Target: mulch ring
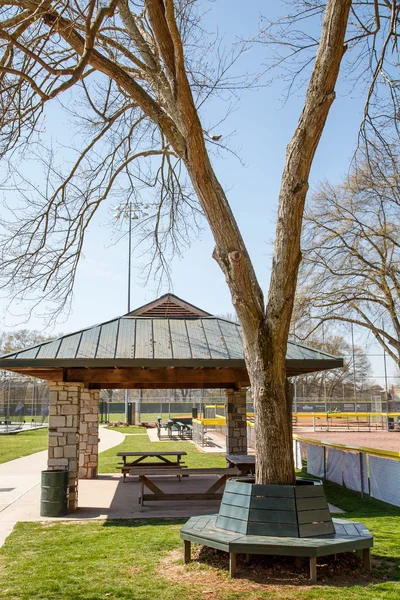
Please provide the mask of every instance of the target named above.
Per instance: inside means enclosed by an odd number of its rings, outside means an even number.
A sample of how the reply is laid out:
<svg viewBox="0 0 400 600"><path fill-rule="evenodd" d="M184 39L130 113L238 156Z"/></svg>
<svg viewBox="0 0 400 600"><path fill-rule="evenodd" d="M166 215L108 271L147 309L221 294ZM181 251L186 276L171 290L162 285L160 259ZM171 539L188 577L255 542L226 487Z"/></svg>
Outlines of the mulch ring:
<svg viewBox="0 0 400 600"><path fill-rule="evenodd" d="M160 576L172 582L188 585L212 600L223 599L227 593L254 593L278 592L280 586L284 586L279 594L280 599L293 598L302 589L307 590L311 585L309 581L309 559L302 559L301 566L296 568L294 558L251 555L247 563L245 555L237 555L237 576L229 580L228 568L229 564L227 553L203 546L192 546L192 562L187 565L182 564L182 550L175 550L167 554L162 561L159 570ZM370 573L363 570L361 559L354 552L337 555L336 561L333 557L323 557L318 560L317 566L318 585L325 585L342 587L358 585L365 586L378 580Z"/></svg>

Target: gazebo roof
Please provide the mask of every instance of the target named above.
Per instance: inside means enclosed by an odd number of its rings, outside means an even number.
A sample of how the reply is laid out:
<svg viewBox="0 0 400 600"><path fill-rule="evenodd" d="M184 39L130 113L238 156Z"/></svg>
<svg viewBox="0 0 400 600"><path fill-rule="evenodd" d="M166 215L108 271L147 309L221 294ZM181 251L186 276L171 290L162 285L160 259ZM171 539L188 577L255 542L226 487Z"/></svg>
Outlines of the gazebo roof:
<svg viewBox="0 0 400 600"><path fill-rule="evenodd" d="M202 310L172 294L168 294L123 316L31 347L0 356L0 368L54 381L82 381L93 387L140 387L144 388L193 387L233 387L250 385L245 365L240 325ZM340 367L344 364L342 359L294 342L288 342L286 365L288 376Z"/></svg>

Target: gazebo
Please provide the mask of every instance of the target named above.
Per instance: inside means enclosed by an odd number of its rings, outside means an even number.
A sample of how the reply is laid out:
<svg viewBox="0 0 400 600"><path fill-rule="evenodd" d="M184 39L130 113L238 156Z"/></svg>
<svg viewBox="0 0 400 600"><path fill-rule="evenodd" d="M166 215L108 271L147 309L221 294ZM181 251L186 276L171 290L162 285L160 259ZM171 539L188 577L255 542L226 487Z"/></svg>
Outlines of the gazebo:
<svg viewBox="0 0 400 600"><path fill-rule="evenodd" d="M0 368L48 381L50 392L48 469L69 469L69 510L75 510L78 504L78 478L97 478L99 390L107 388L172 389L225 388L227 403L227 453L245 454L247 450L246 423L246 390L250 384L244 359L240 325L222 318L215 316L171 294L166 294L152 302L134 310L121 317L0 357ZM286 369L288 377L335 368L343 366L343 359L290 341L287 348Z"/></svg>

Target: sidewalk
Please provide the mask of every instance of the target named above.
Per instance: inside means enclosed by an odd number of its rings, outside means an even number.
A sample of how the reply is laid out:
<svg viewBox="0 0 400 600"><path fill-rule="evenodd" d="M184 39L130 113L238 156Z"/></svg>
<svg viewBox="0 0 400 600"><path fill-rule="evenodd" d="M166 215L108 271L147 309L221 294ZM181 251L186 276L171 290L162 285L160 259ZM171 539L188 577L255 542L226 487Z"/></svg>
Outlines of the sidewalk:
<svg viewBox="0 0 400 600"><path fill-rule="evenodd" d="M16 523L23 520L39 520L38 503L40 496L40 485L41 471L47 469L47 450L1 464L0 465L0 548ZM99 434L100 434L99 453L118 445L124 440L124 434L100 427Z"/></svg>

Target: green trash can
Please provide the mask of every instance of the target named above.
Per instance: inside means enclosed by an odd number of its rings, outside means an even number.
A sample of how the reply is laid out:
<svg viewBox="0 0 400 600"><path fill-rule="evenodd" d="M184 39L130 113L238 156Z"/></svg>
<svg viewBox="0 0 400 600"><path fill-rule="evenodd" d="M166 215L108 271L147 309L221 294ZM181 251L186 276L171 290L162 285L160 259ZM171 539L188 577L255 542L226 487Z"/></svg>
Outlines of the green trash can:
<svg viewBox="0 0 400 600"><path fill-rule="evenodd" d="M48 517L59 517L67 514L68 510L69 484L69 474L68 470L46 470L41 472L41 500L40 515Z"/></svg>

